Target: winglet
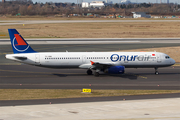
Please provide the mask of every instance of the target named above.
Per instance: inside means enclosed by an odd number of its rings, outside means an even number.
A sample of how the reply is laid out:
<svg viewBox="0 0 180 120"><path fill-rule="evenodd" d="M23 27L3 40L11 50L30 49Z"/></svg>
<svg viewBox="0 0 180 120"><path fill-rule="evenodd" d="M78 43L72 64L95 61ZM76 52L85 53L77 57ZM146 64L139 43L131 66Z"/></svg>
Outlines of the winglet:
<svg viewBox="0 0 180 120"><path fill-rule="evenodd" d="M13 48L13 52L16 54L17 53L32 53L37 52L33 50L23 38L18 32L16 29L8 29L11 42L12 48Z"/></svg>
<svg viewBox="0 0 180 120"><path fill-rule="evenodd" d="M91 64L92 65L96 62L91 61L90 60Z"/></svg>

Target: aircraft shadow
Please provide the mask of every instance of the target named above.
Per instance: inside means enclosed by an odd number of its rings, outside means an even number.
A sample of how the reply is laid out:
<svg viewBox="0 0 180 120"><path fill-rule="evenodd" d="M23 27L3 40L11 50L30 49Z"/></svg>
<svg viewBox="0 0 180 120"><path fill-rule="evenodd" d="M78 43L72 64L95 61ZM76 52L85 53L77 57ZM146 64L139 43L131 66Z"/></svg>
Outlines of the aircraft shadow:
<svg viewBox="0 0 180 120"><path fill-rule="evenodd" d="M139 78L147 78L147 75L153 76L157 76L161 75L159 76L166 75L178 75L176 74L180 75L180 73L161 73L158 75L153 74L155 73L141 73L139 74L135 73L137 74L131 73L126 73L124 74L101 74L99 75L101 76L97 77L94 78L98 79L100 77L104 77L102 78L106 77L108 78L113 77L117 77L125 79L136 80ZM95 77L93 76L94 75L80 74L52 74L52 75L60 77L69 77L67 76L71 77L69 76L73 77L71 76L76 77Z"/></svg>
<svg viewBox="0 0 180 120"><path fill-rule="evenodd" d="M51 74L59 77L67 77L69 75L63 74Z"/></svg>
<svg viewBox="0 0 180 120"><path fill-rule="evenodd" d="M126 78L132 80L137 80L138 76L133 74L122 74L118 75L114 74L110 74L109 76L114 77Z"/></svg>
<svg viewBox="0 0 180 120"><path fill-rule="evenodd" d="M74 76L78 76L76 77L81 76L89 76L86 74L51 74L59 77L63 77Z"/></svg>
<svg viewBox="0 0 180 120"><path fill-rule="evenodd" d="M139 77L137 75L131 74L125 74L117 75L113 74L115 75L111 74L100 74L100 76L99 77L95 77L97 80L97 78L102 77L116 77L125 78L133 80L135 80ZM66 77L70 76L77 77L94 77L93 75L81 74L51 74L59 77Z"/></svg>

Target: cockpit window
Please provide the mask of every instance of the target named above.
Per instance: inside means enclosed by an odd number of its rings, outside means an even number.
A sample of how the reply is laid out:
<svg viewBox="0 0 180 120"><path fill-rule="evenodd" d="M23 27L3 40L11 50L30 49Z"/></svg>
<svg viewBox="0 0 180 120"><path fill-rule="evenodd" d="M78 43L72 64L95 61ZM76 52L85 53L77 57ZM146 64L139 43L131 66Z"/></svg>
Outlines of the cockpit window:
<svg viewBox="0 0 180 120"><path fill-rule="evenodd" d="M169 56L165 56L166 60L167 59L171 58Z"/></svg>

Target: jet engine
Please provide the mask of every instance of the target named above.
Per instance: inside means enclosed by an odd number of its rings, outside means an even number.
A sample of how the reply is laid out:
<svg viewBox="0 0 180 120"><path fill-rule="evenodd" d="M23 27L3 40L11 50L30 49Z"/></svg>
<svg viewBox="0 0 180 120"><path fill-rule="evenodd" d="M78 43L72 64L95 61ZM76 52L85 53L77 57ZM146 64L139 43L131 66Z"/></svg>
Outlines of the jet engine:
<svg viewBox="0 0 180 120"><path fill-rule="evenodd" d="M113 74L123 74L125 70L125 67L123 66L112 66L105 70L106 73Z"/></svg>

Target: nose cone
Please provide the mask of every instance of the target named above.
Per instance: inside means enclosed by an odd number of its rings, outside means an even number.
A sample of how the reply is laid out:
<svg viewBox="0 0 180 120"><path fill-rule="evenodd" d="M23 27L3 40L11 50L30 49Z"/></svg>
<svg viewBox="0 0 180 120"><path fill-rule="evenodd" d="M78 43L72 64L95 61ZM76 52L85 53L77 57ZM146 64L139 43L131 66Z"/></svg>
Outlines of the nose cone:
<svg viewBox="0 0 180 120"><path fill-rule="evenodd" d="M175 60L173 59L171 59L171 64L174 65L175 64Z"/></svg>

